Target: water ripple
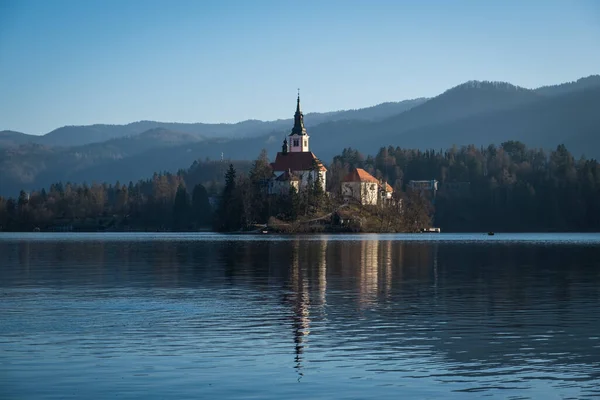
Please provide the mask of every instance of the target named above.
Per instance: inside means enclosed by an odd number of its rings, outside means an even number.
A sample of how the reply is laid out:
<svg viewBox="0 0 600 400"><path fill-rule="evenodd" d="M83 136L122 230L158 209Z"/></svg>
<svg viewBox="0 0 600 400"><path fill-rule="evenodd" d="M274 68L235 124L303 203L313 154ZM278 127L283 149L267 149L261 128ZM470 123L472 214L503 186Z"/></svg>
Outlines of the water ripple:
<svg viewBox="0 0 600 400"><path fill-rule="evenodd" d="M365 235L258 238L245 236L207 235L116 235L48 236L16 235L0 236L0 322L0 398L46 399L65 398L245 398L275 399L286 398L413 398L583 398L600 396L600 345L598 309L600 302L600 244L598 235L522 235L486 237L464 235L448 236Z"/></svg>

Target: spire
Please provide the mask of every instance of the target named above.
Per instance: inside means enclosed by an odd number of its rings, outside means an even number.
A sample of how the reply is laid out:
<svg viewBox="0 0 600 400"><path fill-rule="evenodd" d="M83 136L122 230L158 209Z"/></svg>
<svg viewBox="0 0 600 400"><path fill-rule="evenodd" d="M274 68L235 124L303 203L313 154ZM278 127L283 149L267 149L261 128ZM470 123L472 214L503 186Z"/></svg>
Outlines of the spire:
<svg viewBox="0 0 600 400"><path fill-rule="evenodd" d="M300 90L298 87L297 104L296 113L301 113L300 100Z"/></svg>
<svg viewBox="0 0 600 400"><path fill-rule="evenodd" d="M304 126L303 118L303 114L301 110L300 103L300 97L299 90L298 88L297 106L296 111L294 117L294 126L290 135L307 135L306 130Z"/></svg>

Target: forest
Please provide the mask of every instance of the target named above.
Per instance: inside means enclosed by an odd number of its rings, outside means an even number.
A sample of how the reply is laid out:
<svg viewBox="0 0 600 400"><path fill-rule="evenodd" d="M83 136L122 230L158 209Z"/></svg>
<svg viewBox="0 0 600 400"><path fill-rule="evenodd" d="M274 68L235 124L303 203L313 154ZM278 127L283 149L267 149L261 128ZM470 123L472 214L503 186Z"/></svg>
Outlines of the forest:
<svg viewBox="0 0 600 400"><path fill-rule="evenodd" d="M0 198L0 231L59 230L90 231L191 231L202 230L235 231L256 224L264 224L274 218L280 221L292 221L314 218L335 211L343 202L339 194L342 178L354 167L364 168L373 175L389 183L395 190L393 203L365 209L366 215L389 223L385 226L377 225L381 231L416 231L429 224L448 232L483 231L544 232L600 230L600 167L596 159L575 159L563 144L550 152L538 149L529 149L520 142L510 141L499 145L478 148L474 146L424 151L394 147L381 148L376 155L364 155L351 148L345 149L328 164L327 183L328 196L316 182L300 192L291 191L288 196L269 196L265 188L271 173L268 156L264 150L255 161L197 161L188 169L172 173L157 173L150 179L137 182L77 184L59 182L45 189L28 193L22 190L18 198ZM408 189L410 180L438 180L438 190L430 196L423 196Z"/></svg>
<svg viewBox="0 0 600 400"><path fill-rule="evenodd" d="M105 183L79 184L58 182L45 189L28 193L21 191L18 199L0 197L0 231L30 231L37 228L43 231L110 231L114 230L153 231L185 231L211 228L213 221L213 211L209 201L210 197L218 196L226 169L223 162L197 160L186 170L180 170L176 174L166 173L155 173L151 179L125 184L119 183ZM245 161L235 161L231 163L241 172L247 171L252 163Z"/></svg>
<svg viewBox="0 0 600 400"><path fill-rule="evenodd" d="M529 149L522 143L515 141L506 141L499 146L491 145L484 147L466 146L461 148L453 147L447 150L420 151L391 147L383 148L374 156L364 156L353 149L345 149L341 155L335 157L329 169L329 183L332 188L337 186L349 167L356 166L364 168L378 178L385 178L398 191L404 190L410 180L439 180L439 189L433 201L433 223L445 231L502 231L523 232L600 231L600 166L596 160L581 158L576 160L563 144L550 153L540 149Z"/></svg>

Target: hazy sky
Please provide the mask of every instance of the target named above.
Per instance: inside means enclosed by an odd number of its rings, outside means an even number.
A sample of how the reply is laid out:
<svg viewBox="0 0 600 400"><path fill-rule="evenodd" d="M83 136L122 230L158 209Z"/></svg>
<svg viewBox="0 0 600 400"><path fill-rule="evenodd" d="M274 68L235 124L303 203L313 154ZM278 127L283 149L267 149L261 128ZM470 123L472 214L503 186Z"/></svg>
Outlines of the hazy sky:
<svg viewBox="0 0 600 400"><path fill-rule="evenodd" d="M504 0L440 1L409 0L225 1L80 0L0 0L0 128L40 134L61 126L100 123L126 123L139 120L190 122L232 122L251 118L267 120L293 116L297 86L301 88L304 112L358 108L383 102L435 95L466 80L500 80L531 88L571 80L600 72L600 0Z"/></svg>

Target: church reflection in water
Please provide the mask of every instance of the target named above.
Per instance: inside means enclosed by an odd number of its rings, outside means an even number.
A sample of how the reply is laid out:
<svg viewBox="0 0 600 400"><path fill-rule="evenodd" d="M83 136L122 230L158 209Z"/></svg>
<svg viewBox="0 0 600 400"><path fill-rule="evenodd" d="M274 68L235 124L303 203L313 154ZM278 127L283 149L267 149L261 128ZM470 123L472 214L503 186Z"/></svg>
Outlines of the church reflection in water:
<svg viewBox="0 0 600 400"><path fill-rule="evenodd" d="M326 305L327 279L327 241L323 240L310 250L300 245L300 240L296 240L291 243L289 277L287 284L287 290L284 295L284 302L290 305L292 312L292 325L294 341L295 365L300 380L303 375L303 356L310 332L311 318L311 308L319 307L323 309ZM311 303L311 293L314 298Z"/></svg>
<svg viewBox="0 0 600 400"><path fill-rule="evenodd" d="M282 252L289 255L289 270L285 284L283 301L291 312L291 325L293 333L294 351L294 362L300 380L303 375L303 364L314 318L318 318L319 322L326 320L328 307L339 307L337 295L336 302L328 304L328 290L353 293L348 300L356 303L356 307L361 308L376 307L379 302L391 299L394 285L400 285L404 274L411 280L414 273L430 281L432 275L431 260L436 258L436 253L432 254L432 247L426 245L409 257L405 257L404 244L388 240L365 240L358 242L331 242L327 240L311 240L309 246L305 240L292 240L286 247L288 251ZM328 274L336 276L336 287L328 287ZM328 265L332 265L333 270L328 270ZM407 272L403 270L408 262ZM341 274L342 280L337 279Z"/></svg>
<svg viewBox="0 0 600 400"><path fill-rule="evenodd" d="M233 287L244 289L244 293L257 293L277 317L275 330L281 328L299 378L306 372L307 360L329 347L346 343L359 332L366 338L359 346L379 349L418 345L466 366L473 361L514 365L523 361L518 356L525 347L531 356L565 363L569 361L554 355L562 352L583 362L600 359L600 346L596 342L598 326L596 315L600 284L598 248L593 246L483 245L429 241L378 240L379 236L361 235L360 240L344 237L316 236L270 240L245 240L238 239L171 242L120 241L44 242L23 241L12 244L0 242L2 256L0 288L36 281L63 290L82 287L166 289L198 296L203 288L216 297ZM374 336L375 325L381 330Z"/></svg>
<svg viewBox="0 0 600 400"><path fill-rule="evenodd" d="M302 369L302 356L304 351L305 341L310 333L310 301L309 286L305 270L300 267L299 243L294 240L292 250L292 258L289 285L291 291L290 300L293 305L293 321L295 352L295 367L298 371L299 376L303 376Z"/></svg>

